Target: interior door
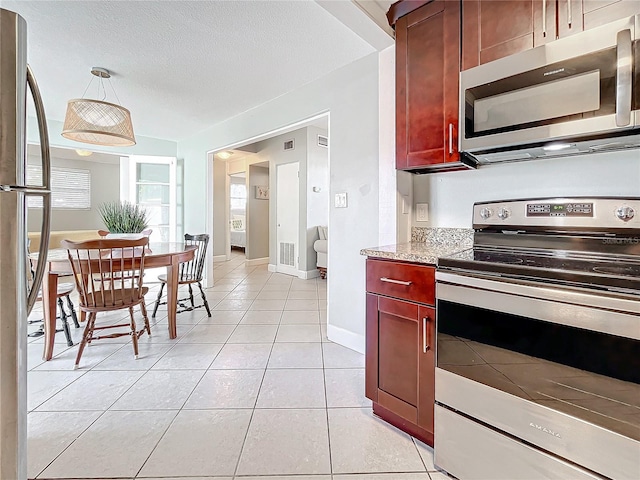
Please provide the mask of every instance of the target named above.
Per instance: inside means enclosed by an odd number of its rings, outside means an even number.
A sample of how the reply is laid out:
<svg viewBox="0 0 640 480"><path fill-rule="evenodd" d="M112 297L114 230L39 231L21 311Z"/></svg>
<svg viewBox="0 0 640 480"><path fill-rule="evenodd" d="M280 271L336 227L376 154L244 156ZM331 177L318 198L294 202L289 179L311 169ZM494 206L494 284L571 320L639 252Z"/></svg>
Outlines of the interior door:
<svg viewBox="0 0 640 480"><path fill-rule="evenodd" d="M278 272L297 276L299 251L299 162L276 165L276 216L277 232L276 236L277 246L277 259L276 268Z"/></svg>

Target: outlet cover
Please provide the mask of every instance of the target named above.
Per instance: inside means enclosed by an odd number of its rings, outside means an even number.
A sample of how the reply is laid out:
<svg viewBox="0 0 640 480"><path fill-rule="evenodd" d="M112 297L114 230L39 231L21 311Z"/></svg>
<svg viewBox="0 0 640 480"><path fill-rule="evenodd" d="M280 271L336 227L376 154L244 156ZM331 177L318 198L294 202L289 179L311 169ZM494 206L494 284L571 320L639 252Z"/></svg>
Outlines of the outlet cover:
<svg viewBox="0 0 640 480"><path fill-rule="evenodd" d="M347 194L348 193L344 192L343 193L339 193L335 194L335 198L334 202L335 208L347 208Z"/></svg>
<svg viewBox="0 0 640 480"><path fill-rule="evenodd" d="M426 203L419 203L417 204L416 205L416 221L421 222L427 222L429 219L428 208L428 204Z"/></svg>

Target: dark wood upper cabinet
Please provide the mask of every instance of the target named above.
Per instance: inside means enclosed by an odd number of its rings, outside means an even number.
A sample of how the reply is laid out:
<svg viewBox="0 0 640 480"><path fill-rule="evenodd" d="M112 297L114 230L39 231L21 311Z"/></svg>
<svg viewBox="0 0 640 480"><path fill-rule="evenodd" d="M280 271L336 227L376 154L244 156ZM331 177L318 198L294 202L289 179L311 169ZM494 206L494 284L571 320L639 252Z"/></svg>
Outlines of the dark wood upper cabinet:
<svg viewBox="0 0 640 480"><path fill-rule="evenodd" d="M462 57L462 69L465 70L516 53L530 49L556 39L556 0L464 0L462 14L463 34Z"/></svg>
<svg viewBox="0 0 640 480"><path fill-rule="evenodd" d="M590 29L619 19L640 13L640 0L463 0L462 21L463 28L462 63L463 70L539 46L548 42Z"/></svg>
<svg viewBox="0 0 640 480"><path fill-rule="evenodd" d="M599 26L616 20L635 15L640 13L640 0L558 0L558 24L559 36L563 37Z"/></svg>
<svg viewBox="0 0 640 480"><path fill-rule="evenodd" d="M396 165L398 169L413 170L428 167L442 167L459 160L457 144L459 74L460 70L460 1L435 0L401 17L395 22L396 34Z"/></svg>

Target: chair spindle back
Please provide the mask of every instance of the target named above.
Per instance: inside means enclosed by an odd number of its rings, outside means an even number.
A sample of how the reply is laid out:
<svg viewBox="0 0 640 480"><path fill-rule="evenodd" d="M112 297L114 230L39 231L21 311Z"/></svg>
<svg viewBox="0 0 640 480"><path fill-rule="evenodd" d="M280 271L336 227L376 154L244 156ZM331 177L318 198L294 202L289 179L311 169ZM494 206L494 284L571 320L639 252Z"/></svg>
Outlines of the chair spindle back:
<svg viewBox="0 0 640 480"><path fill-rule="evenodd" d="M148 237L136 240L124 239L94 240L79 242L62 241L62 247L68 249L68 254L77 288L80 296L80 308L86 311L120 309L124 306L137 304L143 297L142 283L144 268L145 248L148 244Z"/></svg>
<svg viewBox="0 0 640 480"><path fill-rule="evenodd" d="M202 279L209 238L209 234L200 234L196 235L184 234L184 240L185 246L189 246L194 245L198 247L193 259L188 262L182 263L180 267L179 281L201 281Z"/></svg>

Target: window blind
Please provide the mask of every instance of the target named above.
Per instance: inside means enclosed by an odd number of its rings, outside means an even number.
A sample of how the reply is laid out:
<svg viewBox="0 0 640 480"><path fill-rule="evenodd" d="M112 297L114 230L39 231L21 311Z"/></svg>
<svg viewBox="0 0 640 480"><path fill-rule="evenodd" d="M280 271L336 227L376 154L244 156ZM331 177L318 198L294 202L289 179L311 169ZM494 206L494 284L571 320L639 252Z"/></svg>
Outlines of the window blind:
<svg viewBox="0 0 640 480"><path fill-rule="evenodd" d="M52 194L52 208L61 209L87 209L91 208L91 175L89 170L85 170L59 167L52 167L51 172ZM27 185L42 185L42 169L40 165L27 165ZM29 196L27 202L28 208L42 208L42 198Z"/></svg>

